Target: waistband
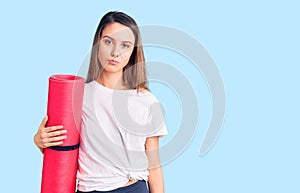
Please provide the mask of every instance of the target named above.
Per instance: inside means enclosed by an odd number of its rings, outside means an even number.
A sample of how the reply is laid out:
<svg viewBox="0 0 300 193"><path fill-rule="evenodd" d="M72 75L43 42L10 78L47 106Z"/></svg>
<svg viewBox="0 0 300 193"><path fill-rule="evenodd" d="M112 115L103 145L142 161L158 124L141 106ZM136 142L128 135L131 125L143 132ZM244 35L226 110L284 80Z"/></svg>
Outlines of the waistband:
<svg viewBox="0 0 300 193"><path fill-rule="evenodd" d="M95 191L84 192L77 190L77 192L75 193L121 193L132 192L137 189L141 187L146 186L146 181L144 180L138 180L138 181L130 185L123 187L118 188L113 190L107 191L99 191L93 190Z"/></svg>

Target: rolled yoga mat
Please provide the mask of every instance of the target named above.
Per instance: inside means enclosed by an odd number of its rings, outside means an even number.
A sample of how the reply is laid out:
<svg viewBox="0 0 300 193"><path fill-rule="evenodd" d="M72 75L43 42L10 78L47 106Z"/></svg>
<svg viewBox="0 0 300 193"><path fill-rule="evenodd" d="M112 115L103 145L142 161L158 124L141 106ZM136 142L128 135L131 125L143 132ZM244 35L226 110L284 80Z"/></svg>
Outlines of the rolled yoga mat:
<svg viewBox="0 0 300 193"><path fill-rule="evenodd" d="M78 151L80 138L79 133L81 122L82 106L84 87L84 79L80 77L71 75L54 75L49 78L48 102L47 111L48 119L47 126L52 126L63 125L63 129L67 130L67 138L64 140L62 145L46 148L44 150L43 168L42 173L41 193L74 193L76 188L76 177L77 169Z"/></svg>

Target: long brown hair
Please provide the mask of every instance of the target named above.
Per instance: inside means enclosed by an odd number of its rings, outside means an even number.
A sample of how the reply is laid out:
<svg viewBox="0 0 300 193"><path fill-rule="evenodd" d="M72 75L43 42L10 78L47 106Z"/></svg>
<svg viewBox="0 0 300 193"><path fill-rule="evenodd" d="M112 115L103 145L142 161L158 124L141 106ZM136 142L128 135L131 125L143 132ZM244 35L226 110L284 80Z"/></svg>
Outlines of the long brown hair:
<svg viewBox="0 0 300 193"><path fill-rule="evenodd" d="M101 64L97 57L99 48L99 41L101 37L103 29L109 24L116 22L129 27L132 31L135 37L134 49L128 63L123 70L123 80L126 85L131 89L136 89L139 91L142 89L148 89L146 85L147 81L146 71L145 66L145 61L140 32L138 27L134 19L126 14L122 12L113 11L109 12L103 16L99 24L95 34L93 44L88 73L86 81L87 83L97 79L101 73L103 69Z"/></svg>

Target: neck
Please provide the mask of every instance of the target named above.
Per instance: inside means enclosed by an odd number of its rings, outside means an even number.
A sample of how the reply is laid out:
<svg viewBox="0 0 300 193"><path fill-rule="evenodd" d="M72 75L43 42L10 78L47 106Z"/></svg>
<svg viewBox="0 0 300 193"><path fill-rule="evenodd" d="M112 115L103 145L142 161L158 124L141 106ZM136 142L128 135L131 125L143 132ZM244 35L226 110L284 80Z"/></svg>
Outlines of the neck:
<svg viewBox="0 0 300 193"><path fill-rule="evenodd" d="M97 80L97 82L98 82L104 86L113 89L126 89L126 86L124 86L123 81L123 72L121 71L117 73L111 73L104 71L103 71Z"/></svg>

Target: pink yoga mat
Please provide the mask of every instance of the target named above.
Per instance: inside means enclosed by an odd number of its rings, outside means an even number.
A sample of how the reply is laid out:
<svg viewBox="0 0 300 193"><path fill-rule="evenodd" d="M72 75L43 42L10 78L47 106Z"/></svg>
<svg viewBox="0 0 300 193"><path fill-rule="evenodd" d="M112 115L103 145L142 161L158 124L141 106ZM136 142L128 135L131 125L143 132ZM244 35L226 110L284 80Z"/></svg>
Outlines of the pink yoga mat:
<svg viewBox="0 0 300 193"><path fill-rule="evenodd" d="M53 147L45 148L44 153L42 177L41 189L41 193L74 193L76 188L76 177L77 169L78 151L80 138L79 133L81 122L82 106L84 87L84 79L80 77L71 75L54 75L49 78L48 103L47 111L48 119L47 126L52 126L63 125L65 130L67 130L67 137L62 145Z"/></svg>

